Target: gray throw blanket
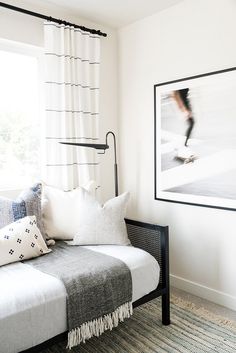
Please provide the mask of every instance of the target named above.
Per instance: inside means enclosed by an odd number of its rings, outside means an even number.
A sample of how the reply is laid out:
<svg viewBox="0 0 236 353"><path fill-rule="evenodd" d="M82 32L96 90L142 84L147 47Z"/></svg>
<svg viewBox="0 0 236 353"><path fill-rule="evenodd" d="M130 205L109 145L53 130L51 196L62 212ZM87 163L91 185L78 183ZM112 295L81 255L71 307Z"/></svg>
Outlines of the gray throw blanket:
<svg viewBox="0 0 236 353"><path fill-rule="evenodd" d="M67 293L67 316L69 333L68 336L68 347L69 349L92 337L101 335L104 331L117 326L119 322L132 315L132 282L130 270L123 262L115 258L78 246L70 246L63 242L59 242L53 247L51 253L26 262L28 264L41 271L59 278L64 283Z"/></svg>

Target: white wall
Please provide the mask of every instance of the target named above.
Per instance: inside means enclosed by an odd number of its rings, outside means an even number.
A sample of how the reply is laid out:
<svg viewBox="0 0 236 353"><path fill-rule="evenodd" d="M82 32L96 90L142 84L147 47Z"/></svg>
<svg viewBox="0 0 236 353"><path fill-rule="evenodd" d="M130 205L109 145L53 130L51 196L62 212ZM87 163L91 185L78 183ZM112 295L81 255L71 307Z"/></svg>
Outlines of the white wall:
<svg viewBox="0 0 236 353"><path fill-rule="evenodd" d="M154 140L153 85L158 83L216 70L235 66L236 62L236 24L235 20L236 6L235 0L185 0L179 4L145 19L123 28L119 32L119 117L120 155L122 179L122 190L131 190L132 200L127 216L141 220L170 225L170 256L172 279L174 285L229 307L236 309L236 212L169 203L154 200L154 155L153 150Z"/></svg>
<svg viewBox="0 0 236 353"><path fill-rule="evenodd" d="M105 134L108 130L112 130L117 134L117 35L116 31L107 27L96 24L68 12L63 8L50 5L45 6L38 0L28 2L28 1L11 0L10 4L57 18L64 19L73 23L84 25L90 28L99 29L109 35L105 38L101 36L101 64L100 87L100 135L102 140L104 140ZM43 38L43 20L6 9L0 7L0 38L1 38L43 47L44 43ZM102 198L105 200L112 196L114 192L113 179L113 170L112 166L113 156L109 150L101 159L102 164L101 169L102 191ZM4 196L12 196L12 193L3 193Z"/></svg>

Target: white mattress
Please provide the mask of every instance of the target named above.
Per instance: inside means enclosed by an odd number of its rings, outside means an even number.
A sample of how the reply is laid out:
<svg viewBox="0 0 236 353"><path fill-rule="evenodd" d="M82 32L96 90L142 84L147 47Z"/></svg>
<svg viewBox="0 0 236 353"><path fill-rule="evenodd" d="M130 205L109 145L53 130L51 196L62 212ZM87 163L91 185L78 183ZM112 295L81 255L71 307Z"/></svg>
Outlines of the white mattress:
<svg viewBox="0 0 236 353"><path fill-rule="evenodd" d="M0 267L0 353L15 353L27 349L67 330L66 315L66 293L64 285L59 279L41 272L26 264L18 263ZM138 299L154 290L158 286L160 269L158 263L151 255L144 251L133 247L121 246L102 245L100 246L87 246L86 248L106 254L117 258L123 261L129 268L131 272L133 288L133 301Z"/></svg>

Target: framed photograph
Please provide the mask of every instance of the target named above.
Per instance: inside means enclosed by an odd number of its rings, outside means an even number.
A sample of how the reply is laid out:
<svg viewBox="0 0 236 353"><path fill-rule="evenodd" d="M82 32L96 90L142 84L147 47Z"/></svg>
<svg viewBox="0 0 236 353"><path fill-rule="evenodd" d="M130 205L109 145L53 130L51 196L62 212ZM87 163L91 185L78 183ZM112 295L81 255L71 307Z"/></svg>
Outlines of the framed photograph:
<svg viewBox="0 0 236 353"><path fill-rule="evenodd" d="M236 67L223 70L180 79L174 81L156 84L154 88L155 122L155 199L166 201L232 210L236 210Z"/></svg>

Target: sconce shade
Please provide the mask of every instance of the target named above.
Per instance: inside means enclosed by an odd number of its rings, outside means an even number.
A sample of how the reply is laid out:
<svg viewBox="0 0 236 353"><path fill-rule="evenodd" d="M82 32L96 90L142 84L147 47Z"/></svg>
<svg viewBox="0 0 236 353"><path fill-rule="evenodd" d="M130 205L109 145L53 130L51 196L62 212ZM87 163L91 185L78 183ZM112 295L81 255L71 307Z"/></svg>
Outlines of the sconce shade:
<svg viewBox="0 0 236 353"><path fill-rule="evenodd" d="M106 144L98 144L82 143L66 142L59 142L62 144L71 145L75 146L88 147L93 148L99 150L105 150L109 148L110 147Z"/></svg>

